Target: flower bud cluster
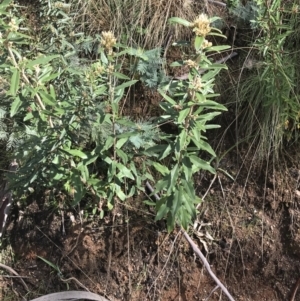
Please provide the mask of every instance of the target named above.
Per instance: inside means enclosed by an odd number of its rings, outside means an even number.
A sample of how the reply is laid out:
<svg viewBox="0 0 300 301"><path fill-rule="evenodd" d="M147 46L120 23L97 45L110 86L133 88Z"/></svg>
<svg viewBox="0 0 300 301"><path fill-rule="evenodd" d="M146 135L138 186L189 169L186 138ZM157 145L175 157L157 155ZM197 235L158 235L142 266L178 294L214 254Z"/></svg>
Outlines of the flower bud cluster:
<svg viewBox="0 0 300 301"><path fill-rule="evenodd" d="M201 36L204 37L211 31L210 22L209 18L204 14L200 14L191 25L191 26L193 29L193 30L197 36Z"/></svg>
<svg viewBox="0 0 300 301"><path fill-rule="evenodd" d="M116 43L116 39L111 31L107 31L109 32L102 32L102 36L101 45L107 50L109 55L111 55L113 51L113 47L114 47Z"/></svg>

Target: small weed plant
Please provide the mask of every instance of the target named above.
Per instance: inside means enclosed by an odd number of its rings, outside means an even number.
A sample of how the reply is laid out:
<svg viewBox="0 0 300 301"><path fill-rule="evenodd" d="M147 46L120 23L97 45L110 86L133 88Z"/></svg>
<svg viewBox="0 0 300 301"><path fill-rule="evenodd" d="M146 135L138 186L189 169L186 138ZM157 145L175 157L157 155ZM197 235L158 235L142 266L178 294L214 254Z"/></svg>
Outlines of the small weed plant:
<svg viewBox="0 0 300 301"><path fill-rule="evenodd" d="M193 47L195 55L190 60L173 62L172 67L189 66L188 80L157 81L159 91L163 99L160 105L164 113L152 121L137 122L122 114L121 103L125 97L125 91L138 82L125 75L122 63L132 56L136 59L147 60L147 53L118 43L112 31L106 31L94 38L73 31L73 18L64 10L70 6L61 2L41 1L41 16L47 21L37 38L31 28L27 28L25 20L18 16L18 7L10 0L4 0L0 5L0 74L3 99L0 118L1 137L20 164L19 173L10 176L11 186L20 194L47 189L59 191L69 195L73 207L87 195L106 203L108 209L112 209L116 201L124 201L144 190L145 180L155 183L155 192L161 192L161 200L154 204L157 210L156 220L167 218L168 229L172 230L176 222L186 228L196 215L195 205L202 200L195 193L193 175L202 170L215 173L209 161L216 156L205 136L206 131L218 127L210 122L226 108L213 100L217 95L213 90L215 76L225 65L211 63L206 53L224 50L228 46L214 46L206 38L211 35L220 35L219 31L209 26L214 20L202 14L192 22L177 18L171 18L170 22L191 28L195 35ZM97 47L95 58L89 59L81 58L85 47L92 39ZM160 130L161 124L171 123L177 127L179 133L167 134ZM152 177L156 170L157 178Z"/></svg>

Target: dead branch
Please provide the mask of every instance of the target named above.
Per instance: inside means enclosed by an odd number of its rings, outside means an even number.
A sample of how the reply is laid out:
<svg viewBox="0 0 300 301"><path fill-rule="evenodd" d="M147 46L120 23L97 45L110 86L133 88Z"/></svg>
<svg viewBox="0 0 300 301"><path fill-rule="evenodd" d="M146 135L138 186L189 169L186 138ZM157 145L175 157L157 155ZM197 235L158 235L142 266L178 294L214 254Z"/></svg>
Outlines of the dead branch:
<svg viewBox="0 0 300 301"><path fill-rule="evenodd" d="M216 276L211 269L210 266L205 257L197 246L193 241L186 231L183 230L183 233L186 239L189 243L191 246L193 250L200 258L207 270L210 275L214 280L216 283L226 295L229 299L231 301L235 301L234 299L228 291L227 289Z"/></svg>

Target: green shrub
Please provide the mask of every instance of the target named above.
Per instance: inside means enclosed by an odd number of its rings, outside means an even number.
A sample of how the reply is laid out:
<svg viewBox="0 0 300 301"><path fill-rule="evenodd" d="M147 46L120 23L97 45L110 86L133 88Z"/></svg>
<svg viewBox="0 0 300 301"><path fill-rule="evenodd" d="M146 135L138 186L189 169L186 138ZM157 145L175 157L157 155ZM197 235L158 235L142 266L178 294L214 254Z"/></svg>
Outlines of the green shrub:
<svg viewBox="0 0 300 301"><path fill-rule="evenodd" d="M185 65L190 69L187 80L174 80L163 83L157 80L159 91L164 99L160 105L164 113L155 120L138 122L131 120L129 116L123 116L120 103L124 98L125 91L137 82L124 74L122 62L127 61L131 55L139 62L149 60L149 53L121 45L110 31L104 32L93 41L83 33L73 33L73 18L64 11L69 9L69 5L59 2L41 1L40 16L47 21L38 35L36 44L30 34L25 34L24 21L17 16L17 7L7 0L0 4L1 59L0 74L5 84L6 93L4 99L6 115L0 119L7 118L10 135L21 132L13 153L19 162L20 168L16 174L10 175L11 187L20 193L48 188L68 194L72 201L71 205L77 205L88 193L98 199L105 200L108 208L112 208L116 200L124 201L144 189L145 180L158 181L154 188L162 194L160 201L155 204L157 211L157 219L167 217L169 231L178 223L186 228L195 215L195 204L201 201L196 195L192 175L201 170L214 171L209 162L199 158L204 150L211 158L215 157L215 153L206 141L205 131L217 127L209 122L226 108L211 99L216 96L213 89L215 75L226 66L219 64L214 64L205 56L209 52L221 51L228 46L214 46L204 38L209 35L220 35L219 31L210 27L211 20L202 14L192 23L179 18L172 18L170 23L177 23L192 28L196 36L194 44L194 56L191 60L174 62L172 66L176 67ZM165 134L159 130L162 123L173 123L178 129L178 134ZM94 51L91 59L82 58L81 50ZM154 169L161 175L155 180L151 174ZM164 164L166 157L169 164ZM8 129L3 127L4 133Z"/></svg>

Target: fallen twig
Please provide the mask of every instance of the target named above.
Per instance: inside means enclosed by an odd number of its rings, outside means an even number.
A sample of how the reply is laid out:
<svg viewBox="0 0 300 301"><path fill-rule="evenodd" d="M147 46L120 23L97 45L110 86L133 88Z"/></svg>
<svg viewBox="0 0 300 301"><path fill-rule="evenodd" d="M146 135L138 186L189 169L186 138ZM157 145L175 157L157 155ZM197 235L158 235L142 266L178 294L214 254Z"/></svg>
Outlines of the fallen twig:
<svg viewBox="0 0 300 301"><path fill-rule="evenodd" d="M0 268L3 269L4 269L9 272L15 275L16 276L18 276L22 284L27 292L31 292L30 291L27 285L22 278L15 270L8 266L1 263L0 264Z"/></svg>
<svg viewBox="0 0 300 301"><path fill-rule="evenodd" d="M288 300L293 301L295 300L295 297L297 293L298 289L300 285L300 279L297 279L299 280L295 283L290 299Z"/></svg>
<svg viewBox="0 0 300 301"><path fill-rule="evenodd" d="M218 5L225 7L226 7L226 3L225 3L218 1L212 0L208 0L208 2Z"/></svg>
<svg viewBox="0 0 300 301"><path fill-rule="evenodd" d="M217 285L210 293L206 299L204 300L207 301L208 301L210 297L219 287L219 285Z"/></svg>
<svg viewBox="0 0 300 301"><path fill-rule="evenodd" d="M67 279L62 279L64 278L60 277L60 280L66 283L70 282L72 280L76 283L81 287L87 291L88 292L90 292L88 288L84 286L81 282L74 277L71 277Z"/></svg>
<svg viewBox="0 0 300 301"><path fill-rule="evenodd" d="M187 232L183 230L183 233L186 239L189 243L191 246L193 250L200 258L207 270L210 275L226 295L229 299L230 301L234 301L234 299L228 291L227 289L215 275L211 269L210 266L205 257L191 238L187 233Z"/></svg>
<svg viewBox="0 0 300 301"><path fill-rule="evenodd" d="M1 277L8 278L21 278L23 279L28 278L32 278L28 276L19 276L5 275L0 275Z"/></svg>
<svg viewBox="0 0 300 301"><path fill-rule="evenodd" d="M234 299L228 291L227 289L216 276L211 269L210 266L205 257L197 246L193 241L192 239L184 229L183 228L181 229L186 239L189 243L193 250L199 257L203 263L211 277L213 278L216 283L226 295L229 299L231 301L235 301ZM154 197L158 200L160 199L158 195L154 193L153 194L154 190L153 187L148 183L150 182L146 182L146 185L149 190L150 190Z"/></svg>

